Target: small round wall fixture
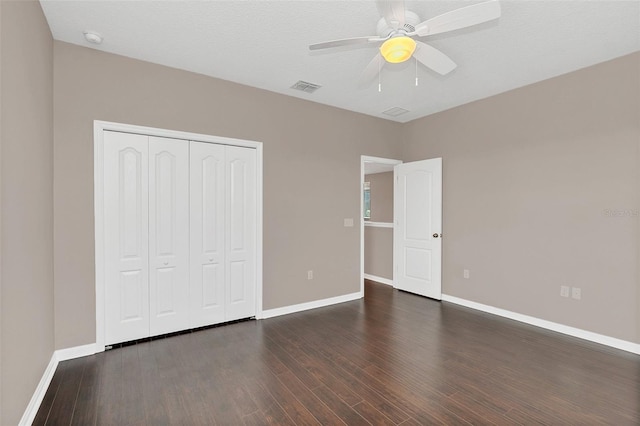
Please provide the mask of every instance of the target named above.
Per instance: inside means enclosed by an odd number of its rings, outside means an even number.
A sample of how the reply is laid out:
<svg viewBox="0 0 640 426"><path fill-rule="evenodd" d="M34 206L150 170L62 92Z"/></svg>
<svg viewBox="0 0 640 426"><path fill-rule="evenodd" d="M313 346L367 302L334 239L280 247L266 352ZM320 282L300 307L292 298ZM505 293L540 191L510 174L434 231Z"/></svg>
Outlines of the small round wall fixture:
<svg viewBox="0 0 640 426"><path fill-rule="evenodd" d="M86 31L82 34L84 34L85 39L89 42L93 44L101 44L103 40L102 36L99 34L95 32L91 31Z"/></svg>

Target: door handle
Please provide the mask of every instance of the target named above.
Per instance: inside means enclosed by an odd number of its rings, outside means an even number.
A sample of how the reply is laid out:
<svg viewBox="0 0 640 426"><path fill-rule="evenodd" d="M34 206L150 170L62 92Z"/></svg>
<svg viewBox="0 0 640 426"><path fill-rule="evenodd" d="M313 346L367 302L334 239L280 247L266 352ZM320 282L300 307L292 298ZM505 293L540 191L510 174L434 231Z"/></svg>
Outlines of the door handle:
<svg viewBox="0 0 640 426"><path fill-rule="evenodd" d="M434 233L433 236L433 238L438 238L440 237L441 239L442 235L443 234Z"/></svg>

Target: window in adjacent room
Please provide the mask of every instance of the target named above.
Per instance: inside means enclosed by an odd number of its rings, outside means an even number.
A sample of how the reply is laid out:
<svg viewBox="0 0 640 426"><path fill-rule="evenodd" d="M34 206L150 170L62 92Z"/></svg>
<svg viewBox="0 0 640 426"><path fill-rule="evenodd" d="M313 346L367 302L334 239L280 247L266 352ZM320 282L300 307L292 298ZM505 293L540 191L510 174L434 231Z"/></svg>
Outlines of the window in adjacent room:
<svg viewBox="0 0 640 426"><path fill-rule="evenodd" d="M364 182L363 195L364 203L363 201L364 209L364 219L368 221L371 217L371 210L370 189L370 182Z"/></svg>

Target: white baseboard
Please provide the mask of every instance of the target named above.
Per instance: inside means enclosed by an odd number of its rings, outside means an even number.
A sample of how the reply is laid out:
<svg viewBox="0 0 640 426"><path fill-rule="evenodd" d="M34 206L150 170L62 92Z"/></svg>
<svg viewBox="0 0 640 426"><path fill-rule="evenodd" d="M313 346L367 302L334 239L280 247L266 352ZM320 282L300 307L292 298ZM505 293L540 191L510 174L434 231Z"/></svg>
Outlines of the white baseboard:
<svg viewBox="0 0 640 426"><path fill-rule="evenodd" d="M346 302L358 299L363 297L362 292L357 292L349 294L315 301L298 304L284 307L271 309L262 311L261 319L265 319L274 317L308 310L327 306Z"/></svg>
<svg viewBox="0 0 640 426"><path fill-rule="evenodd" d="M60 362L85 356L96 354L96 344L86 345L57 350L52 354L51 359L21 419L18 426L28 426L32 424L48 389L59 363Z"/></svg>
<svg viewBox="0 0 640 426"><path fill-rule="evenodd" d="M486 305L452 296L443 294L441 300L474 309L514 320L553 331L561 333L582 339L640 355L640 344L635 343L592 332L549 321Z"/></svg>
<svg viewBox="0 0 640 426"><path fill-rule="evenodd" d="M49 364L45 370L41 379L19 423L19 426L30 426L33 422L42 402L56 370L58 362L55 352L54 352L51 357Z"/></svg>
<svg viewBox="0 0 640 426"><path fill-rule="evenodd" d="M367 274L366 273L362 276L366 279L377 282L379 283L388 285L393 286L393 280L373 275Z"/></svg>
<svg viewBox="0 0 640 426"><path fill-rule="evenodd" d="M59 362L82 357L92 355L96 353L96 344L88 344L86 345L78 346L70 348L62 349L54 351L58 361Z"/></svg>

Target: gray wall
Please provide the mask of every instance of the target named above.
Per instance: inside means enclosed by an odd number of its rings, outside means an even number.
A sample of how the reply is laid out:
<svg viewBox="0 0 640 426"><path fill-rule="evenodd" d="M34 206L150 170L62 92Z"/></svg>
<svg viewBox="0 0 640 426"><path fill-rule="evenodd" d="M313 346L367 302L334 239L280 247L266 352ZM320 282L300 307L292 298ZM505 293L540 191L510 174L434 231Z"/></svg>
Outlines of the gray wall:
<svg viewBox="0 0 640 426"><path fill-rule="evenodd" d="M401 154L391 142L404 133L404 160L444 157L444 293L623 339L637 340L637 296L638 217L607 217L604 210L638 209L638 55L626 57L418 120L404 126L195 74L56 42L55 48L55 203L56 261L55 266L56 348L92 343L95 339L92 120L99 119L263 141L265 145L264 308L269 309L358 291L357 228L342 228L342 219L359 215L358 163L360 154L396 158ZM559 298L560 284L582 287L583 301ZM329 179L320 186L315 176L331 168ZM462 268L471 269L471 280L462 280ZM314 269L314 281L306 281L307 269Z"/></svg>
<svg viewBox="0 0 640 426"><path fill-rule="evenodd" d="M379 277L393 280L393 228L381 228L365 226L365 232L364 263L365 273ZM364 180L370 182L371 198L371 222L393 222L393 172L386 172L366 175Z"/></svg>
<svg viewBox="0 0 640 426"><path fill-rule="evenodd" d="M398 158L402 148L393 142L402 127L398 124L208 77L59 42L54 42L55 129L54 133L55 247L55 266L56 348L65 348L95 342L93 163L93 119L104 120L260 141L264 144L264 308L269 309L352 293L359 291L359 227L343 228L343 218L358 219L360 214L360 155ZM308 269L314 270L314 280L308 281L305 275Z"/></svg>
<svg viewBox="0 0 640 426"><path fill-rule="evenodd" d="M393 279L393 228L385 228L365 226L364 237L365 241L364 254L364 272L367 274L391 280Z"/></svg>
<svg viewBox="0 0 640 426"><path fill-rule="evenodd" d="M640 311L638 290L640 162L640 53L631 55L456 108L409 123L406 129L403 159L407 161L443 156L444 189L443 292L454 296L626 340L640 342ZM582 287L582 301L559 297L561 284ZM463 279L463 268L470 269L470 280Z"/></svg>
<svg viewBox="0 0 640 426"><path fill-rule="evenodd" d="M53 272L53 186L52 138L53 132L53 40L39 3L28 1L1 1L0 5L1 33L1 116L2 126L0 135L1 157L0 171L1 261L1 356L2 368L1 383L2 393L0 425L13 425L19 421L54 351Z"/></svg>
<svg viewBox="0 0 640 426"><path fill-rule="evenodd" d="M370 182L371 206L371 222L393 222L393 172L385 172L383 173L378 173L365 175L364 182Z"/></svg>

